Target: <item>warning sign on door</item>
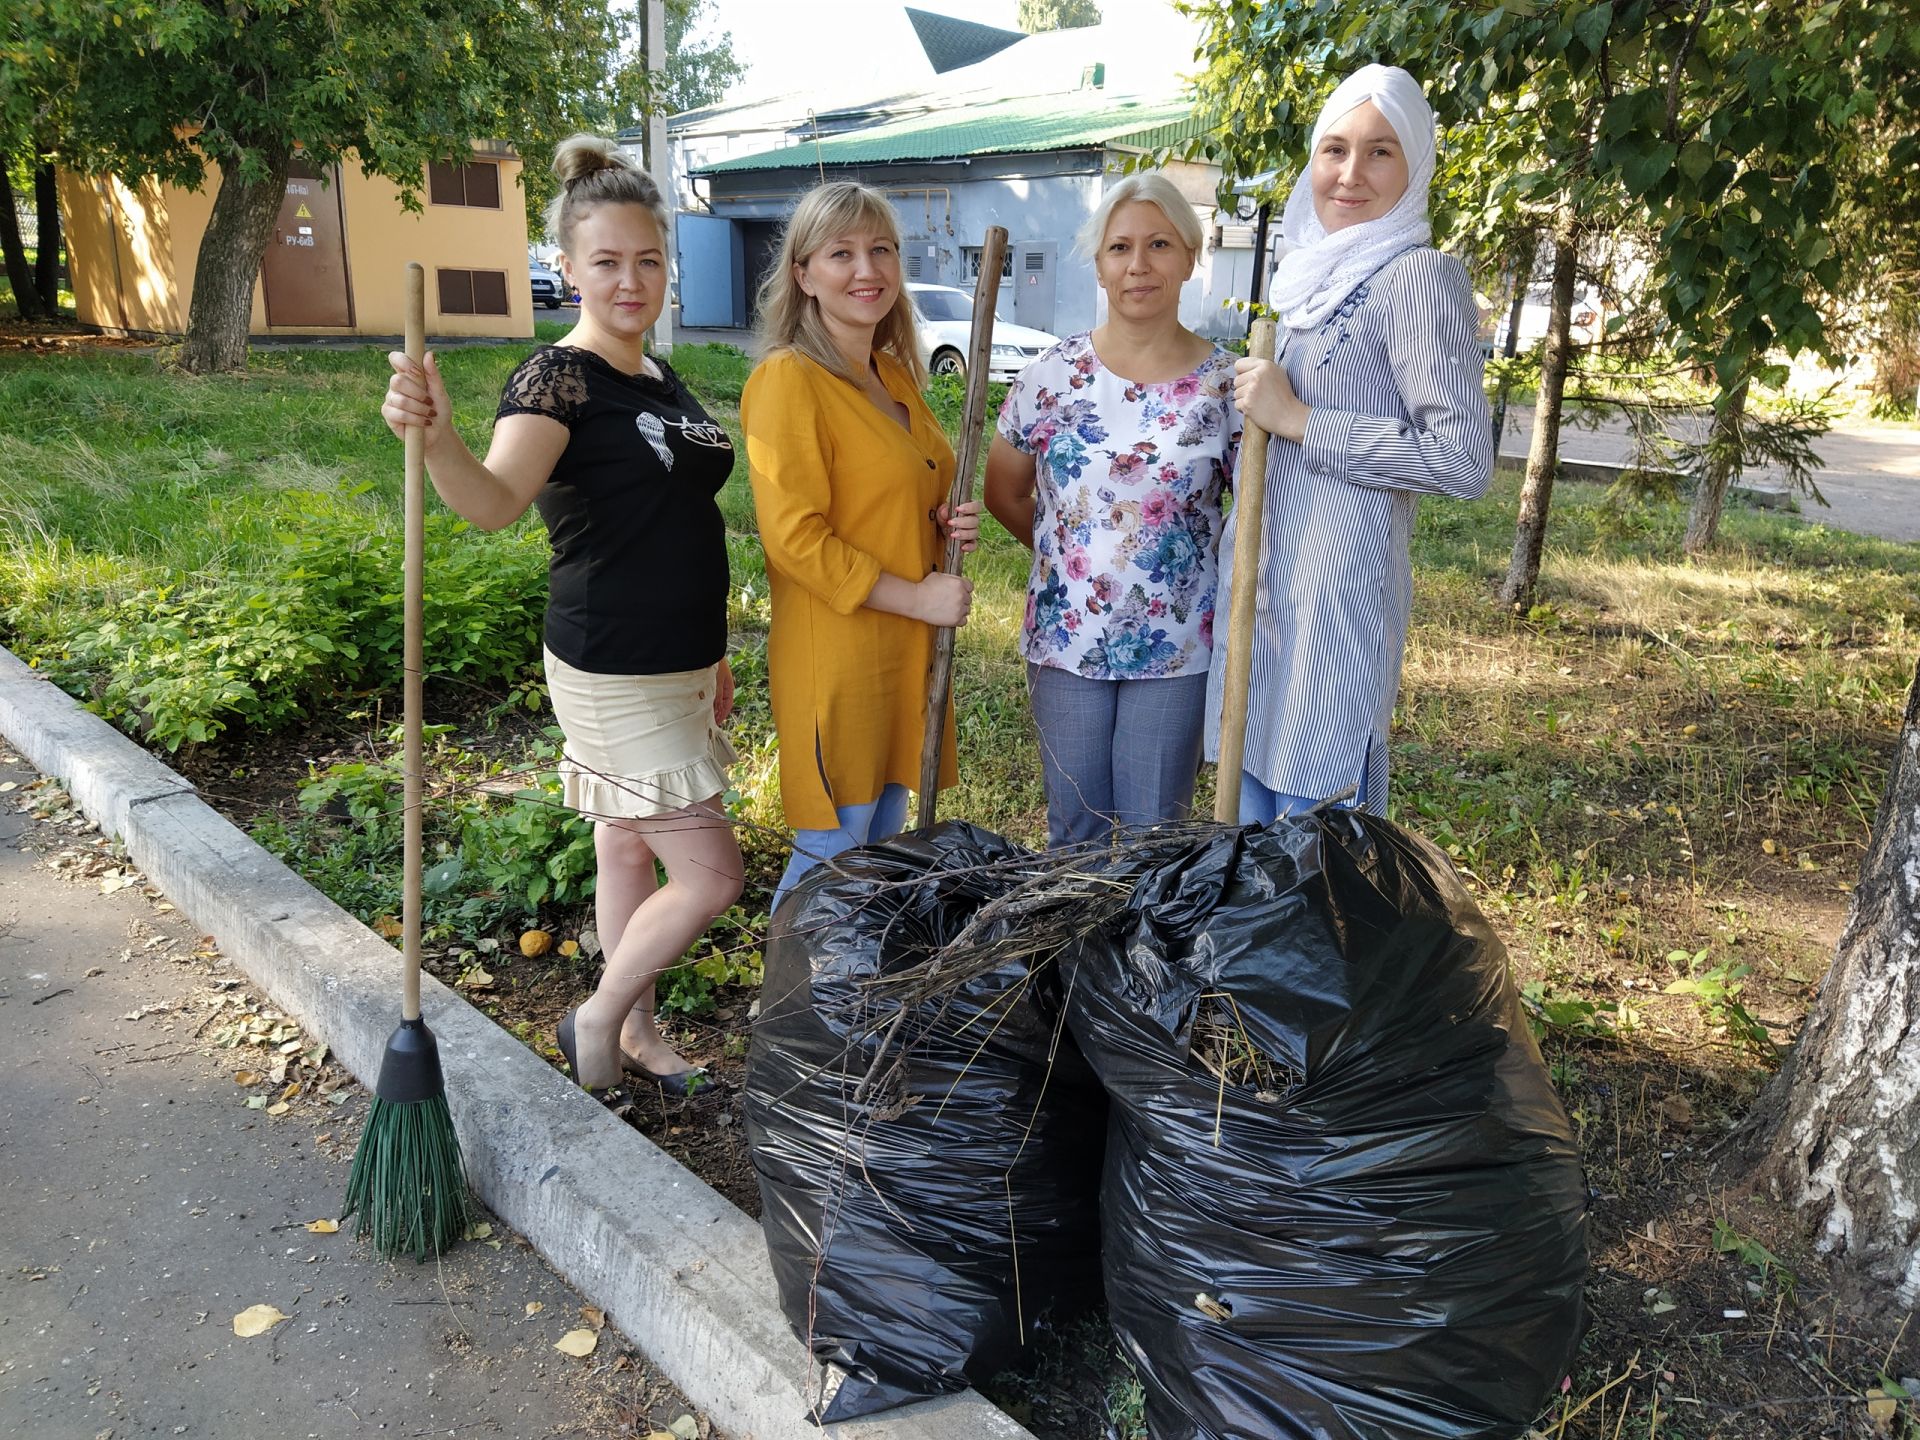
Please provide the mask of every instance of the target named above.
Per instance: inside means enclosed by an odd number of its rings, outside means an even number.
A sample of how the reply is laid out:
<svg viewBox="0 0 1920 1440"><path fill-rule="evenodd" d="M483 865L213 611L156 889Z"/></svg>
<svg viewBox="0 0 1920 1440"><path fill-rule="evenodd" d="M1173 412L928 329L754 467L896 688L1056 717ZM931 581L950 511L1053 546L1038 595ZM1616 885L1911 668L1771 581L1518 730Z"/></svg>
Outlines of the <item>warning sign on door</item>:
<svg viewBox="0 0 1920 1440"><path fill-rule="evenodd" d="M312 213L306 204L302 201L296 212L296 218L312 218Z"/></svg>

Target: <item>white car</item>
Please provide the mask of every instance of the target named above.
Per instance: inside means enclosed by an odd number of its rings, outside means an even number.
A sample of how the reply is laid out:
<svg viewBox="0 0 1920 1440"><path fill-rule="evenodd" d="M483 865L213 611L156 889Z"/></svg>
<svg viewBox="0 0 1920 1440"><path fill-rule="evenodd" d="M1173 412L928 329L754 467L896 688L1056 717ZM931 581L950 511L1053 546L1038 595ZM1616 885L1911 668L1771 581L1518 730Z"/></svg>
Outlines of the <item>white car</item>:
<svg viewBox="0 0 1920 1440"><path fill-rule="evenodd" d="M919 317L919 337L922 359L931 373L964 375L966 354L971 335L973 295L958 288L931 284L909 283L907 287ZM1058 341L1058 337L1039 330L1010 323L995 314L988 370L990 380L1010 382L1029 362Z"/></svg>

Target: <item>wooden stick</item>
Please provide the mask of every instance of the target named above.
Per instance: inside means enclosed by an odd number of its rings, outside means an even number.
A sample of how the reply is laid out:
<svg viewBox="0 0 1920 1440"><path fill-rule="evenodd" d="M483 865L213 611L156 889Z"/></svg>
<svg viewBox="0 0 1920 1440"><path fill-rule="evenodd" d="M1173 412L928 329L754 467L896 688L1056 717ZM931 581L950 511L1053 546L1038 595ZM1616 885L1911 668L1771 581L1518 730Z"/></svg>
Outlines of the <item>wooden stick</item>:
<svg viewBox="0 0 1920 1440"><path fill-rule="evenodd" d="M973 497L973 475L977 466L984 421L995 306L1008 237L1006 228L995 226L987 229L981 250L966 365L966 393L955 471L948 499L949 514ZM928 705L920 773L918 826L925 827L935 823L946 711L950 697L955 628L937 627L929 676ZM941 570L947 574L961 574L963 560L958 540L948 538Z"/></svg>
<svg viewBox="0 0 1920 1440"><path fill-rule="evenodd" d="M424 429L409 425L404 433L404 616L403 705L404 757L403 951L404 977L403 1020L414 1021L421 1016L421 908L423 833L423 727L422 664L424 565ZM425 362L425 286L423 265L411 261L406 268L406 354L418 364Z"/></svg>
<svg viewBox="0 0 1920 1440"><path fill-rule="evenodd" d="M1254 639L1263 521L1268 434L1248 420L1244 423L1233 493L1236 534L1216 786L1215 820L1237 825ZM1271 318L1256 319L1249 336L1249 355L1256 359L1273 359L1277 327Z"/></svg>

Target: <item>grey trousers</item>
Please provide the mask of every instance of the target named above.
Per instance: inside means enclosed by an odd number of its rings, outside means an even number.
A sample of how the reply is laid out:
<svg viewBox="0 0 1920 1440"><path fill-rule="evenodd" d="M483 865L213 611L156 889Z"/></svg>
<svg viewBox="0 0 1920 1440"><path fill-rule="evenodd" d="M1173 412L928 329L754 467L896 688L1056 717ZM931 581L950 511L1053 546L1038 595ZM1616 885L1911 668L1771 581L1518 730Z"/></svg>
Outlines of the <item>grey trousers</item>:
<svg viewBox="0 0 1920 1440"><path fill-rule="evenodd" d="M1051 847L1106 840L1114 826L1146 825L1188 818L1200 760L1207 673L1137 680L1091 680L1068 670L1028 663L1030 697L1039 734Z"/></svg>

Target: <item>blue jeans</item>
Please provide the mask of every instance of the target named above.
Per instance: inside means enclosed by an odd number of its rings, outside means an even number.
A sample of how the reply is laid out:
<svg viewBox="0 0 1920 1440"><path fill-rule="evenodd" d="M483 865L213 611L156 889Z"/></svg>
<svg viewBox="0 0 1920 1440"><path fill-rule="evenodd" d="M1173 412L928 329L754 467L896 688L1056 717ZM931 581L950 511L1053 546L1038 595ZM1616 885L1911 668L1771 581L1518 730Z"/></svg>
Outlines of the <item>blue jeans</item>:
<svg viewBox="0 0 1920 1440"><path fill-rule="evenodd" d="M1188 818L1199 765L1207 680L1206 673L1137 680L1093 680L1062 668L1028 663L1031 700L1039 735L1046 796L1050 847L1106 840L1115 826L1151 825Z"/></svg>
<svg viewBox="0 0 1920 1440"><path fill-rule="evenodd" d="M1268 825L1278 817L1302 814L1321 804L1323 800L1287 794L1269 789L1251 773L1243 771L1241 778L1239 824L1244 825ZM1341 808L1363 809L1367 798L1366 771L1363 764L1359 791L1356 795L1339 803Z"/></svg>
<svg viewBox="0 0 1920 1440"><path fill-rule="evenodd" d="M775 891L769 913L777 910L784 897L800 879L820 864L849 849L890 838L905 828L910 790L905 785L889 783L876 800L861 805L836 806L837 829L796 830L792 857Z"/></svg>

